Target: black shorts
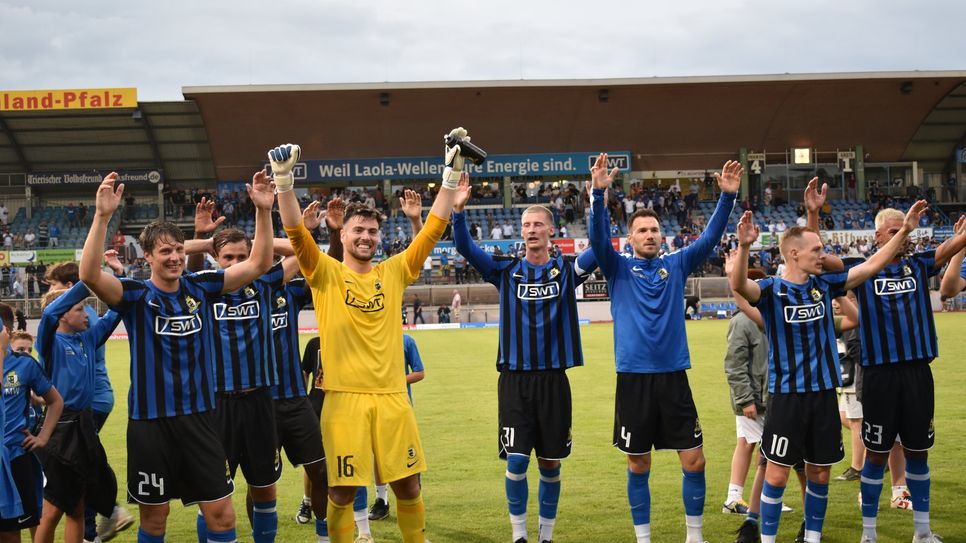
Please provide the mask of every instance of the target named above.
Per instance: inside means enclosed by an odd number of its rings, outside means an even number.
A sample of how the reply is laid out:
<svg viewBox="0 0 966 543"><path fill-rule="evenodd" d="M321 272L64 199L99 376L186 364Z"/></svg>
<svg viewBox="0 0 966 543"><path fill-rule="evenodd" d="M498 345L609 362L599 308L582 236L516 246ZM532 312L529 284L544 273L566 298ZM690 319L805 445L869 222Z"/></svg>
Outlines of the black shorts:
<svg viewBox="0 0 966 543"><path fill-rule="evenodd" d="M571 428L572 413L571 408L571 393L569 381L564 370L526 372L501 371L498 382L498 440L500 457L506 459L508 454L520 454L529 456L534 449L538 458L553 460L563 459L570 455L572 443Z"/></svg>
<svg viewBox="0 0 966 543"><path fill-rule="evenodd" d="M306 397L275 400L276 425L278 434L278 449L283 449L290 462L295 466L306 465L325 460L325 456L320 428L320 421Z"/></svg>
<svg viewBox="0 0 966 543"><path fill-rule="evenodd" d="M863 415L862 438L867 449L874 452L889 453L898 436L904 449L915 451L929 450L934 445L934 381L928 362L913 362L863 367L862 401Z"/></svg>
<svg viewBox="0 0 966 543"><path fill-rule="evenodd" d="M23 529L31 528L39 524L40 517L38 507L38 482L36 478L40 470L39 461L30 453L25 453L10 462L10 468L13 476L13 480L17 487L23 508L23 515L13 519L0 519L0 532L18 532Z"/></svg>
<svg viewBox="0 0 966 543"><path fill-rule="evenodd" d="M667 449L681 451L697 448L703 446L703 435L686 373L682 370L668 373L618 373L615 401L615 416L613 436L613 445L624 453L634 455L648 454L653 449Z"/></svg>
<svg viewBox="0 0 966 543"><path fill-rule="evenodd" d="M180 498L185 505L201 502L211 502L230 496L235 489L230 475L224 449L215 429L213 413L209 412L147 420L129 420L127 432L127 478L129 503L152 505L165 504L172 499Z"/></svg>
<svg viewBox="0 0 966 543"><path fill-rule="evenodd" d="M774 393L769 396L766 419L761 442L761 453L769 462L790 467L803 462L819 466L829 466L844 459L844 450L841 437L841 425L836 392L834 389L817 392L799 393Z"/></svg>
<svg viewBox="0 0 966 543"><path fill-rule="evenodd" d="M316 415L317 419L321 420L321 415L325 393L320 389L312 388L308 394L308 399Z"/></svg>
<svg viewBox="0 0 966 543"><path fill-rule="evenodd" d="M269 388L263 387L248 392L236 393L219 393L216 399L215 420L228 461L230 478L234 479L239 465L249 486L259 488L267 487L276 483L281 476L282 468L278 449L275 442L270 436L277 436L275 408Z"/></svg>

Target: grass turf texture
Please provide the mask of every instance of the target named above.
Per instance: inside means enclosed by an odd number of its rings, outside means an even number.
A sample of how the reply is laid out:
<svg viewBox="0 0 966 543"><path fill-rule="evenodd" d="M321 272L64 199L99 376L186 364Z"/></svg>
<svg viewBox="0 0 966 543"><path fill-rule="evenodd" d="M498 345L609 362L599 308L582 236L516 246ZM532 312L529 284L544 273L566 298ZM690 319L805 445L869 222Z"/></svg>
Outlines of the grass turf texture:
<svg viewBox="0 0 966 543"><path fill-rule="evenodd" d="M454 542L478 543L511 541L504 492L504 463L497 458L496 375L494 363L497 344L496 328L413 332L426 367L427 378L413 387L415 408L430 469L423 478L427 517L427 538L435 543ZM601 541L635 541L626 496L626 460L611 444L615 379L611 325L582 326L585 366L568 372L573 392L573 453L562 466L562 490L554 543ZM960 395L966 386L966 374L958 366L966 356L965 314L936 314L941 356L935 363L937 445L930 457L932 484L931 516L933 528L949 542L966 540L966 526L959 517L966 506L966 477L961 470L966 453L966 437L957 430L966 416L966 404ZM708 541L731 541L742 517L719 513L727 488L736 432L723 370L727 321L697 321L687 325L693 367L688 374L704 432L704 448L707 459L707 494L703 531ZM652 502L652 538L656 543L685 540L680 464L674 452L656 452L650 479ZM123 499L126 486L125 421L128 378L128 349L125 341L109 341L107 359L118 402L101 435L118 477ZM857 504L858 482L831 481L824 541L857 541L861 534L861 518ZM279 542L315 541L314 525L297 525L292 521L302 494L302 472L286 464L278 488ZM913 514L888 508L890 493L887 473L879 520L879 541L910 541ZM172 502L166 541L195 542L195 509ZM785 499L796 511L782 516L779 541L793 541L803 513L800 494L790 486ZM239 472L234 499L240 541L251 541L250 526L244 512L245 483ZM535 459L529 470L530 496L528 510L530 541L536 541L538 476ZM370 522L376 541L401 542L396 523L393 497L390 519ZM118 536L117 541L136 541L136 526ZM844 461L832 467L833 477L848 467L848 450ZM752 469L745 487L746 501L751 488ZM847 450L848 434L843 434Z"/></svg>

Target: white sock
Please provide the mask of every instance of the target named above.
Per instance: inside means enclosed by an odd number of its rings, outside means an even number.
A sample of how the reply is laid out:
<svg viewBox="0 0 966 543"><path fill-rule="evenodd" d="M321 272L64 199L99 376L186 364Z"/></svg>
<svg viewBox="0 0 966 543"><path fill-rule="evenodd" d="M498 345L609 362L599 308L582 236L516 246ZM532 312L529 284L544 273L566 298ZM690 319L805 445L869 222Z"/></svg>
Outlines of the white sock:
<svg viewBox="0 0 966 543"><path fill-rule="evenodd" d="M636 539L637 543L650 543L650 524L643 524L641 525L634 525L636 535Z"/></svg>
<svg viewBox="0 0 966 543"><path fill-rule="evenodd" d="M727 504L742 499L743 495L743 486L731 483L728 487L728 493Z"/></svg>
<svg viewBox="0 0 966 543"><path fill-rule="evenodd" d="M302 502L304 503L311 504L311 499L309 496L303 495Z"/></svg>
<svg viewBox="0 0 966 543"><path fill-rule="evenodd" d="M510 520L512 531L512 537L514 541L521 538L527 539L527 535L526 514L520 515L514 515L510 514Z"/></svg>
<svg viewBox="0 0 966 543"><path fill-rule="evenodd" d="M821 532L810 530L806 530L804 537L806 543L821 543Z"/></svg>
<svg viewBox="0 0 966 543"><path fill-rule="evenodd" d="M761 543L776 543L776 535L763 535L765 534L761 535Z"/></svg>
<svg viewBox="0 0 966 543"><path fill-rule="evenodd" d="M863 532L863 536L869 538L873 541L877 541L877 518L873 517L871 518L867 517L863 517L862 520Z"/></svg>
<svg viewBox="0 0 966 543"><path fill-rule="evenodd" d="M704 540L702 531L703 519L703 515L691 516L685 515L687 531L687 541L697 543L703 542Z"/></svg>
<svg viewBox="0 0 966 543"><path fill-rule="evenodd" d="M913 518L916 537L928 537L931 533L929 515L929 511L917 511L913 510Z"/></svg>
<svg viewBox="0 0 966 543"><path fill-rule="evenodd" d="M377 499L381 499L387 503L388 503L388 492L387 494L388 485L375 485Z"/></svg>
<svg viewBox="0 0 966 543"><path fill-rule="evenodd" d="M318 536L318 542L316 543L330 543L330 541L329 536Z"/></svg>
<svg viewBox="0 0 966 543"><path fill-rule="evenodd" d="M360 535L367 535L371 533L369 525L368 512L366 509L361 509L363 510L353 512L354 517L356 526Z"/></svg>
<svg viewBox="0 0 966 543"><path fill-rule="evenodd" d="M538 517L538 542L548 541L552 541L553 532L555 524L555 519L549 519L542 517Z"/></svg>
<svg viewBox="0 0 966 543"><path fill-rule="evenodd" d="M907 491L907 487L904 485L900 485L896 486L892 486L892 499L902 496L905 491Z"/></svg>

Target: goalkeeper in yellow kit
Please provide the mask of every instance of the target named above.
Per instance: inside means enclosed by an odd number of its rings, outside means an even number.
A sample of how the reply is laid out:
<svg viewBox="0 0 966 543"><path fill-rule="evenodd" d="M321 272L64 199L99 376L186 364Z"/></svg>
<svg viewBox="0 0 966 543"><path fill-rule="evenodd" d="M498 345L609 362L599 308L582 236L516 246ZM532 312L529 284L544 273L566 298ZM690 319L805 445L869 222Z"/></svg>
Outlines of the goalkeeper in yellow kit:
<svg viewBox="0 0 966 543"><path fill-rule="evenodd" d="M373 463L396 496L398 523L405 543L424 543L425 513L417 475L427 469L403 373L404 358L402 326L399 318L405 287L417 279L425 260L447 227L464 162L459 145L447 146L442 185L423 227L406 250L375 265L371 261L380 243L381 213L361 203L346 206L341 238L345 250L343 263L321 253L302 223L302 215L293 188L292 170L300 156L298 145L286 144L269 151L281 218L304 275L311 288L320 334L325 336L321 354L326 395L321 421L329 482L328 531L332 543L351 543L354 526L352 504L357 488L373 483ZM467 133L461 127L450 133L463 139Z"/></svg>

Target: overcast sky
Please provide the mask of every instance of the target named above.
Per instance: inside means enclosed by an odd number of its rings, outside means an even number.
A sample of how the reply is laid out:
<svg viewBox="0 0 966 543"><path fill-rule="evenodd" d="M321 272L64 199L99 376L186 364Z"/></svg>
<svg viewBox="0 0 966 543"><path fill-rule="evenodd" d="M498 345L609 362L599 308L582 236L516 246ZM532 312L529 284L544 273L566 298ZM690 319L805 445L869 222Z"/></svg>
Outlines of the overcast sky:
<svg viewBox="0 0 966 543"><path fill-rule="evenodd" d="M44 0L0 2L0 89L137 87L141 101L180 100L182 86L293 83L391 82L436 80L554 79L914 70L966 70L966 2L959 0L801 0L794 3L784 0L710 1L515 0L437 1L409 0L344 1L275 0L271 2L182 0L108 2L103 0Z"/></svg>

